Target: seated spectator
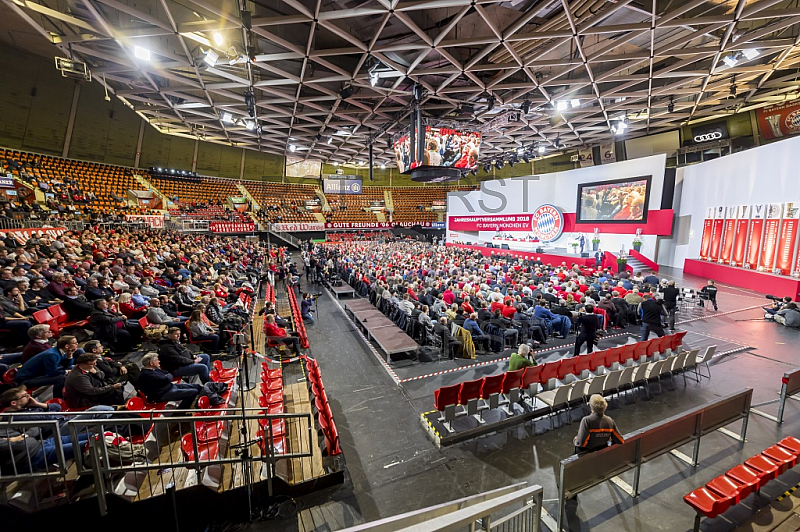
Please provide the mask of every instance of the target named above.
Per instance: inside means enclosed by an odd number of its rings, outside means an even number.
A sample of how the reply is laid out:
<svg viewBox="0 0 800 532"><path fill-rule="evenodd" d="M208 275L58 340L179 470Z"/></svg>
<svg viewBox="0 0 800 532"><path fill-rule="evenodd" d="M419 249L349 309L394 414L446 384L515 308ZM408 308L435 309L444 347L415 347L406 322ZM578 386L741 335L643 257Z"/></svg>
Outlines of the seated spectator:
<svg viewBox="0 0 800 532"><path fill-rule="evenodd" d="M84 353L77 357L75 362L76 366L68 373L64 386L64 398L69 408L76 409L88 408L97 405L107 405L111 406L124 404L123 383L118 382L111 384L105 383L105 375L103 371L97 368L98 363L96 353Z"/></svg>
<svg viewBox="0 0 800 532"><path fill-rule="evenodd" d="M174 325L185 329L184 324L189 318L184 316L171 317L167 314L162 307L160 298L153 298L146 314L147 319L150 324L161 325Z"/></svg>
<svg viewBox="0 0 800 532"><path fill-rule="evenodd" d="M103 372L104 376L103 381L106 384L112 384L116 382L128 381L128 368L123 364L104 357L105 348L99 340L91 340L85 343L84 348L85 352L94 354L97 360L97 368ZM132 367L136 367L134 363L130 363Z"/></svg>
<svg viewBox="0 0 800 532"><path fill-rule="evenodd" d="M54 336L48 324L38 324L31 327L27 333L30 339L30 341L25 347L22 352L22 363L26 362L38 354L51 348L49 340Z"/></svg>
<svg viewBox="0 0 800 532"><path fill-rule="evenodd" d="M203 316L202 311L198 309L193 311L189 319L186 323L186 328L191 333L193 342L209 341L209 348L212 353L218 352L220 338L218 334L202 320Z"/></svg>
<svg viewBox="0 0 800 532"><path fill-rule="evenodd" d="M476 346L481 346L482 351L489 352L489 336L483 332L477 322L477 313L473 313L465 320L463 328L470 333Z"/></svg>
<svg viewBox="0 0 800 532"><path fill-rule="evenodd" d="M493 316L488 322L500 328L503 334L503 343L506 338L512 338L512 345L517 342L519 331L515 328L511 326L511 320L507 318L499 311L495 311ZM515 313L516 315L516 308Z"/></svg>
<svg viewBox="0 0 800 532"><path fill-rule="evenodd" d="M556 331L557 335L562 339L567 337L572 326L571 320L568 317L554 314L546 308L546 304L544 301L539 304L534 311L534 316L539 319L544 321L548 327Z"/></svg>
<svg viewBox="0 0 800 532"><path fill-rule="evenodd" d="M25 302L15 282L3 289L3 293L0 297L0 307L2 307L3 311L15 317L23 318L27 319L27 317L37 310L35 308L29 309L28 305Z"/></svg>
<svg viewBox="0 0 800 532"><path fill-rule="evenodd" d="M784 308L787 304L792 302L792 298L790 296L786 296L781 300L773 301L773 307L762 307L765 312L765 319L772 319L778 312Z"/></svg>
<svg viewBox="0 0 800 532"><path fill-rule="evenodd" d="M537 362L531 353L530 346L526 344L520 344L516 352L512 353L509 359L509 366L508 371L514 371L531 366L536 366Z"/></svg>
<svg viewBox="0 0 800 532"><path fill-rule="evenodd" d="M137 385L138 389L143 392L149 401L153 402L180 401L178 408L183 409L191 408L196 398L202 390L202 385L197 383L192 384L186 383L172 383L173 376L161 368L158 354L148 353L142 359L142 370L138 378Z"/></svg>
<svg viewBox="0 0 800 532"><path fill-rule="evenodd" d="M139 287L133 287L131 290L131 299L133 303L136 307L149 307L150 299L152 298L141 294Z"/></svg>
<svg viewBox="0 0 800 532"><path fill-rule="evenodd" d="M144 277L141 282L141 286L139 288L140 293L145 296L152 298L158 297L161 293L166 293L166 289L157 285L155 285L150 277Z"/></svg>
<svg viewBox="0 0 800 532"><path fill-rule="evenodd" d="M60 301L64 300L65 277L63 273L59 272L54 272L50 281L47 285L47 289L52 295L56 299Z"/></svg>
<svg viewBox="0 0 800 532"><path fill-rule="evenodd" d="M20 367L17 373L16 382L30 388L48 385L53 385L53 398L63 398L63 388L67 371L74 366L74 357L83 354L83 350L78 348L78 342L74 336L62 335L58 340L56 346L41 352L31 358Z"/></svg>
<svg viewBox="0 0 800 532"><path fill-rule="evenodd" d="M784 307L784 308L778 311L774 318L776 322L787 327L800 327L800 310L795 302L789 302Z"/></svg>
<svg viewBox="0 0 800 532"><path fill-rule="evenodd" d="M123 292L119 297L117 301L120 312L125 315L127 319L138 319L145 316L148 310L147 306L138 306L132 302L132 296L130 292Z"/></svg>
<svg viewBox="0 0 800 532"><path fill-rule="evenodd" d="M90 277L87 283L87 286L85 291L85 295L88 300L92 301L109 298L114 296L114 292L108 286L108 280L104 277Z"/></svg>
<svg viewBox="0 0 800 532"><path fill-rule="evenodd" d="M205 353L194 355L184 346L180 343L181 335L181 330L176 327L171 327L166 336L161 339L158 343L158 353L163 369L176 376L184 377L193 375L197 375L203 384L209 381L209 373L211 369L210 361L210 357Z"/></svg>
<svg viewBox="0 0 800 532"><path fill-rule="evenodd" d="M434 327L434 334L440 337L442 343L442 347L445 353L447 353L450 360L454 360L458 356L460 357L462 352L463 344L453 336L447 322L447 318L443 316L439 320Z"/></svg>
<svg viewBox="0 0 800 532"><path fill-rule="evenodd" d="M193 299L189 294L189 289L184 285L180 285L177 290L172 299L176 305L179 313L182 312L191 312L194 307L194 303Z"/></svg>
<svg viewBox="0 0 800 532"><path fill-rule="evenodd" d="M87 319L90 315L94 307L92 303L82 294L81 295L76 286L69 286L65 288L65 299L61 304L64 310L67 314L70 321L79 321Z"/></svg>
<svg viewBox="0 0 800 532"><path fill-rule="evenodd" d="M300 353L300 340L295 331L290 335L282 328L276 325L274 315L269 314L265 316L264 329L268 341L280 342L291 348L292 352L299 355Z"/></svg>
<svg viewBox="0 0 800 532"><path fill-rule="evenodd" d="M104 299L99 299L94 302L95 307L89 318L89 324L95 332L95 338L112 346L116 352L129 352L133 345L133 339L131 333L126 327L127 318L120 313L114 312L110 310L108 301Z"/></svg>

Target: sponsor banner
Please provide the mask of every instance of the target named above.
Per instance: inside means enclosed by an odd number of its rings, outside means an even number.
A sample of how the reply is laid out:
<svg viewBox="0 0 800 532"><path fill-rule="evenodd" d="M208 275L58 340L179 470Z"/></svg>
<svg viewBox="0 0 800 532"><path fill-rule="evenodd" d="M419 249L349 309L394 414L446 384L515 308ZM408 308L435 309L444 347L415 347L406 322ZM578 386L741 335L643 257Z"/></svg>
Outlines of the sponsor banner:
<svg viewBox="0 0 800 532"><path fill-rule="evenodd" d="M737 209L737 219L735 223L735 236L730 264L733 266L742 266L744 263L747 238L747 230L749 222L749 206L739 206Z"/></svg>
<svg viewBox="0 0 800 532"><path fill-rule="evenodd" d="M758 255L760 248L766 210L766 205L762 204L759 204L750 206L750 216L751 220L746 255L745 268L756 269L758 265Z"/></svg>
<svg viewBox="0 0 800 532"><path fill-rule="evenodd" d="M734 240L736 216L737 212L737 207L733 206L734 207L727 207L725 220L723 224L722 241L719 261L728 265L731 261L731 256Z"/></svg>
<svg viewBox="0 0 800 532"><path fill-rule="evenodd" d="M692 128L691 130L693 141L696 144L711 142L720 140L729 137L727 126L725 122L719 122L712 124L707 124Z"/></svg>
<svg viewBox="0 0 800 532"><path fill-rule="evenodd" d="M602 144L600 146L600 150L601 164L605 164L612 163L616 162L615 145L612 141L612 143Z"/></svg>
<svg viewBox="0 0 800 532"><path fill-rule="evenodd" d="M450 216L448 219L448 229L456 231L532 231L532 218L531 214L507 214L505 215L482 215Z"/></svg>
<svg viewBox="0 0 800 532"><path fill-rule="evenodd" d="M385 229L392 228L393 224L390 222L328 222L324 224L326 229Z"/></svg>
<svg viewBox="0 0 800 532"><path fill-rule="evenodd" d="M14 188L15 184L14 183L13 175L12 174L8 174L4 176L0 176L0 187L5 188Z"/></svg>
<svg viewBox="0 0 800 532"><path fill-rule="evenodd" d="M272 229L277 232L298 232L319 231L323 231L325 228L325 223L319 222L315 222L313 223L274 223L270 225Z"/></svg>
<svg viewBox="0 0 800 532"><path fill-rule="evenodd" d="M794 254L798 230L798 222L800 222L800 208L793 203L785 203L783 207L783 219L779 233L775 266L776 273L787 275L791 274L792 264L792 259Z"/></svg>
<svg viewBox="0 0 800 532"><path fill-rule="evenodd" d="M795 102L783 104L778 104L757 109L757 118L759 130L764 138L768 140L796 134L800 132L800 102Z"/></svg>
<svg viewBox="0 0 800 532"><path fill-rule="evenodd" d="M709 256L709 251L711 238L711 234L713 219L705 219L704 221L701 241L700 254L700 260L707 260Z"/></svg>
<svg viewBox="0 0 800 532"><path fill-rule="evenodd" d="M446 223L444 222L431 222L431 223L430 227L436 229L445 229L446 225Z"/></svg>
<svg viewBox="0 0 800 532"><path fill-rule="evenodd" d="M362 194L362 179L354 176L345 176L342 178L327 178L323 179L323 190L325 194Z"/></svg>
<svg viewBox="0 0 800 532"><path fill-rule="evenodd" d="M414 221L402 221L404 222L395 221L390 224L394 227L411 227L415 226L428 227L435 227L444 228L444 222L438 222L424 221L420 222ZM442 224L439 226L433 225L435 224Z"/></svg>
<svg viewBox="0 0 800 532"><path fill-rule="evenodd" d="M125 215L126 220L130 222L139 223L145 223L152 228L157 229L164 229L164 215Z"/></svg>
<svg viewBox="0 0 800 532"><path fill-rule="evenodd" d="M37 236L46 235L53 239L69 231L63 227L58 227L54 228L50 227L45 228L6 229L0 231L0 233L13 238L18 242L24 245L35 233Z"/></svg>
<svg viewBox="0 0 800 532"><path fill-rule="evenodd" d="M781 204L769 204L767 207L767 219L764 225L765 229L762 239L762 249L758 267L759 271L772 271L780 226L781 208Z"/></svg>
<svg viewBox="0 0 800 532"><path fill-rule="evenodd" d="M209 222L209 228L212 233L236 233L251 232L255 231L255 224L253 223L216 222Z"/></svg>

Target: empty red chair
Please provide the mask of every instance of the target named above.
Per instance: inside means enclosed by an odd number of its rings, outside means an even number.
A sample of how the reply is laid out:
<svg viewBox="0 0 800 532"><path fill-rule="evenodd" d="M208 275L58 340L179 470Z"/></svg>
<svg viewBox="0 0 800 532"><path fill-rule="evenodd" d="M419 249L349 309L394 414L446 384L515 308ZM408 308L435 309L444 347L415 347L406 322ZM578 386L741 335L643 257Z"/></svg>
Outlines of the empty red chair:
<svg viewBox="0 0 800 532"><path fill-rule="evenodd" d="M533 387L532 394L534 394L538 391L538 387L540 376L543 366L540 365L536 366L525 367L522 379L521 389L531 392L531 387Z"/></svg>
<svg viewBox="0 0 800 532"><path fill-rule="evenodd" d="M648 358L652 358L656 355L662 353L665 351L661 348L662 342L662 338L656 338L649 341L646 351L646 355Z"/></svg>
<svg viewBox="0 0 800 532"><path fill-rule="evenodd" d="M557 379L562 381L569 375L574 375L576 372L576 366L578 359L577 357L569 357L561 360L558 369L557 375Z"/></svg>
<svg viewBox="0 0 800 532"><path fill-rule="evenodd" d="M624 347L620 346L607 349L605 357L605 361L604 366L607 368L612 368L615 363L620 364L622 363L621 356Z"/></svg>
<svg viewBox="0 0 800 532"><path fill-rule="evenodd" d="M281 381L274 381L264 382L262 381L259 385L261 393L266 396L278 392L282 392L283 387Z"/></svg>
<svg viewBox="0 0 800 532"><path fill-rule="evenodd" d="M482 390L485 380L486 379L476 379L478 380L467 381L462 384L459 393L459 404L466 405L470 400L479 399L482 395Z"/></svg>
<svg viewBox="0 0 800 532"><path fill-rule="evenodd" d="M740 484L749 485L754 487L754 489L759 489L767 483L769 479L760 475L758 471L741 464L729 470L726 474Z"/></svg>
<svg viewBox="0 0 800 532"><path fill-rule="evenodd" d="M586 353L578 356L576 360L575 367L575 373L578 377L585 371L589 371L593 354L591 353Z"/></svg>
<svg viewBox="0 0 800 532"><path fill-rule="evenodd" d="M777 444L785 448L796 455L800 455L800 441L796 438L790 436L785 438Z"/></svg>
<svg viewBox="0 0 800 532"><path fill-rule="evenodd" d="M272 429L272 435L273 439L283 437L286 433L286 428L284 419L271 419L263 418L258 420L259 427L261 428L266 435L269 435L269 429L267 428L271 423ZM263 412L259 412L260 415L266 413L262 411Z"/></svg>
<svg viewBox="0 0 800 532"><path fill-rule="evenodd" d="M597 351L590 353L591 357L589 368L590 371L594 373L601 367L604 367L605 362L606 350Z"/></svg>
<svg viewBox="0 0 800 532"><path fill-rule="evenodd" d="M259 406L265 408L271 405L283 403L283 395L282 391L266 394L259 396Z"/></svg>
<svg viewBox="0 0 800 532"><path fill-rule="evenodd" d="M539 381L543 386L547 385L548 381L551 379L557 379L559 369L561 364L561 360L556 360L558 361L549 362L543 365L539 377Z"/></svg>
<svg viewBox="0 0 800 532"><path fill-rule="evenodd" d="M205 461L219 457L219 440L210 440L206 442L197 442L197 455L195 455L195 450L191 434L185 434L181 440L181 449L184 456L187 461Z"/></svg>
<svg viewBox="0 0 800 532"><path fill-rule="evenodd" d="M774 462L763 455L759 454L745 461L744 464L758 473L760 477L770 480L775 479L782 472L780 464Z"/></svg>
<svg viewBox="0 0 800 532"><path fill-rule="evenodd" d="M776 444L764 450L761 454L779 465L780 470L778 474L781 474L787 470L794 467L797 462L797 455L783 447Z"/></svg>
<svg viewBox="0 0 800 532"><path fill-rule="evenodd" d="M684 496L684 501L697 511L694 530L699 530L699 525L701 516L705 516L709 518L714 518L728 509L734 502L734 498L718 494L704 487L701 487Z"/></svg>
<svg viewBox="0 0 800 532"><path fill-rule="evenodd" d="M238 368L224 368L221 360L215 360L213 363L213 367L218 371L220 376L225 379L231 378L235 378L238 372Z"/></svg>
<svg viewBox="0 0 800 532"><path fill-rule="evenodd" d="M682 331L675 333L675 339L673 345L674 345L673 350L675 350L682 345L683 341L683 339L689 331Z"/></svg>
<svg viewBox="0 0 800 532"><path fill-rule="evenodd" d="M45 324L54 319L50 313L48 309L43 309L33 313L33 317L37 324Z"/></svg>
<svg viewBox="0 0 800 532"><path fill-rule="evenodd" d="M502 392L504 395L508 395L512 389L522 388L522 379L526 368L524 368L519 370L511 371L505 373L502 385Z"/></svg>
<svg viewBox="0 0 800 532"><path fill-rule="evenodd" d="M481 391L481 398L488 399L493 394L498 394L502 393L503 383L506 374L500 374L498 375L490 376L485 378Z"/></svg>
<svg viewBox="0 0 800 532"><path fill-rule="evenodd" d="M224 437L225 427L225 420L206 421L200 420L195 422L195 430L198 442L205 443L212 440L217 440ZM200 418L204 416L223 415L227 413L225 410L216 410L212 409L208 396L200 396L197 401L197 408L204 411L204 412L195 415Z"/></svg>
<svg viewBox="0 0 800 532"><path fill-rule="evenodd" d="M442 387L434 391L434 406L437 411L443 412L446 406L459 404L459 395L462 384L459 383L454 385Z"/></svg>
<svg viewBox="0 0 800 532"><path fill-rule="evenodd" d="M732 497L735 505L755 490L755 486L751 484L742 484L736 481L732 478L726 475L721 475L706 484L706 487L724 497Z"/></svg>
<svg viewBox="0 0 800 532"><path fill-rule="evenodd" d="M629 360L634 360L634 352L636 348L636 344L634 343L632 344L626 344L622 346L622 351L620 357L621 364L625 364Z"/></svg>
<svg viewBox="0 0 800 532"><path fill-rule="evenodd" d="M646 357L648 348L652 340L647 340L643 342L637 342L634 348L633 355L633 359L641 362L642 358Z"/></svg>

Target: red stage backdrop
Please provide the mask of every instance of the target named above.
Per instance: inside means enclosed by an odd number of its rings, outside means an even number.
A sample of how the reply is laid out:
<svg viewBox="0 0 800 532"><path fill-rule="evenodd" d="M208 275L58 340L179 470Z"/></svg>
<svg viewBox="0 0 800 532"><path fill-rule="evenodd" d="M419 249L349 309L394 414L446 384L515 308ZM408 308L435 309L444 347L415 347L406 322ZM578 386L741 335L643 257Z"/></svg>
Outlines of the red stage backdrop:
<svg viewBox="0 0 800 532"><path fill-rule="evenodd" d="M701 260L707 260L709 256L709 249L711 238L711 232L713 221L712 219L705 219L703 226L703 230L701 242L700 257Z"/></svg>
<svg viewBox="0 0 800 532"><path fill-rule="evenodd" d="M772 272L772 266L774 262L775 252L777 244L778 232L780 223L780 219L767 219L765 226L765 230L761 255L759 263L759 267L768 272Z"/></svg>
<svg viewBox="0 0 800 532"><path fill-rule="evenodd" d="M722 247L720 257L723 263L728 264L731 262L731 253L734 241L735 224L736 220L732 219L726 219L723 224Z"/></svg>
<svg viewBox="0 0 800 532"><path fill-rule="evenodd" d="M758 256L761 240L761 236L764 223L764 219L755 219L751 221L746 256L746 264L752 269L756 269L758 265Z"/></svg>
<svg viewBox="0 0 800 532"><path fill-rule="evenodd" d="M800 253L798 253L795 261L794 268L792 274L796 276L800 274Z"/></svg>
<svg viewBox="0 0 800 532"><path fill-rule="evenodd" d="M747 236L748 218L736 220L736 231L735 240L732 253L731 264L733 266L741 266L744 264Z"/></svg>
<svg viewBox="0 0 800 532"><path fill-rule="evenodd" d="M722 229L724 220L720 219L714 219L712 225L711 240L710 245L709 256L710 260L716 262L719 256L720 246L720 242L722 234Z"/></svg>

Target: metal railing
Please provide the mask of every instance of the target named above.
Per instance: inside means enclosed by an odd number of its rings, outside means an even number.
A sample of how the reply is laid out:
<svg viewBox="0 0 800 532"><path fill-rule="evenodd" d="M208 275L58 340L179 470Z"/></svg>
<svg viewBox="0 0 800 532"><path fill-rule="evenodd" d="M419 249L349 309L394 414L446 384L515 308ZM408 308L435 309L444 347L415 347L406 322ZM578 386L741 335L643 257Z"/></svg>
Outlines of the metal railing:
<svg viewBox="0 0 800 532"><path fill-rule="evenodd" d="M525 482L509 486L368 523L345 529L341 532L359 532L363 531L380 532L422 532L469 531L482 530L488 532L538 532L540 528L543 497L543 488L538 485L528 486Z"/></svg>
<svg viewBox="0 0 800 532"><path fill-rule="evenodd" d="M187 219L174 219L166 221L166 228L171 231L190 232L210 232L210 224L209 220Z"/></svg>
<svg viewBox="0 0 800 532"><path fill-rule="evenodd" d="M95 412L55 413L64 419L24 421L33 414L15 413L14 418L0 417L0 482L4 499L0 502L29 511L44 509L55 501L70 502L73 497L65 480L67 475L92 476L101 516L107 513L106 496L113 493L132 502L164 494L167 484L179 489L199 484L215 490L246 486L250 489L255 482L266 481L271 495L273 479L290 469L288 460L312 457L312 445L316 438L312 416L308 413L263 414L263 409L222 406L214 410L152 410L118 413L106 411ZM142 440L141 453L129 460L119 460L120 454L108 438L96 436L109 433L122 434L131 441ZM274 437L279 428L286 434L308 434L297 440L302 448L288 452L285 439ZM3 437L11 430L36 434L36 428L41 437L25 436L23 448ZM15 483L13 498L7 497L9 483ZM224 467L231 469L228 482L223 482ZM85 419L94 416L100 419Z"/></svg>
<svg viewBox="0 0 800 532"><path fill-rule="evenodd" d="M272 224L267 224L266 227L268 232L288 242L293 245L299 249L301 248L300 240L288 233L284 232L274 231Z"/></svg>

